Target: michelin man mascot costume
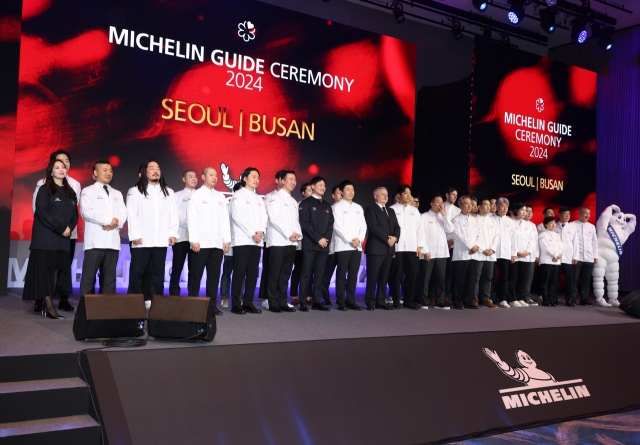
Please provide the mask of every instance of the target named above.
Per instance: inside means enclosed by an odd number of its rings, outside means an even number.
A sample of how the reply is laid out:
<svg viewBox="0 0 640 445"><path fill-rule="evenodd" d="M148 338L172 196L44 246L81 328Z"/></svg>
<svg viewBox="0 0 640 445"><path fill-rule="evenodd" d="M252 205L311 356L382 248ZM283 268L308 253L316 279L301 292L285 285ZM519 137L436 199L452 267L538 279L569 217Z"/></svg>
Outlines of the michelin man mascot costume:
<svg viewBox="0 0 640 445"><path fill-rule="evenodd" d="M604 307L618 307L619 303L617 299L618 295L619 265L619 260L623 252L623 245L636 228L636 215L622 213L617 205L611 205L603 211L596 224L598 247L598 263L594 266L593 277L593 287L597 306ZM608 304L604 298L604 277L607 281Z"/></svg>

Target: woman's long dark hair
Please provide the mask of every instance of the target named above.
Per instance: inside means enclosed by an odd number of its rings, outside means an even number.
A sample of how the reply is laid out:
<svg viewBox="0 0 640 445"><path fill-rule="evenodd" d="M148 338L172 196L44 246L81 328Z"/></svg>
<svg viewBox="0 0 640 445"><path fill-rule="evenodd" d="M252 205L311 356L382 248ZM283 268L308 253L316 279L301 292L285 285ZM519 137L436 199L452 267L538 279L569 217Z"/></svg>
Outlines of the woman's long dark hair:
<svg viewBox="0 0 640 445"><path fill-rule="evenodd" d="M52 159L54 160L50 161L47 167L45 175L45 185L47 188L50 195L55 195L57 191L58 187L53 178L52 173L54 166L57 162L61 163L66 168L65 162L57 159ZM76 201L77 197L75 191L71 187L68 182L66 176L63 179L63 186L65 193L71 200Z"/></svg>
<svg viewBox="0 0 640 445"><path fill-rule="evenodd" d="M140 173L140 177L136 185L136 186L140 193L145 194L143 195L148 196L147 189L148 184L147 175L147 171L149 163L155 162L161 170L159 162L154 159L151 159L141 166ZM169 195L167 185L161 171L160 177L159 184L163 193L165 197Z"/></svg>

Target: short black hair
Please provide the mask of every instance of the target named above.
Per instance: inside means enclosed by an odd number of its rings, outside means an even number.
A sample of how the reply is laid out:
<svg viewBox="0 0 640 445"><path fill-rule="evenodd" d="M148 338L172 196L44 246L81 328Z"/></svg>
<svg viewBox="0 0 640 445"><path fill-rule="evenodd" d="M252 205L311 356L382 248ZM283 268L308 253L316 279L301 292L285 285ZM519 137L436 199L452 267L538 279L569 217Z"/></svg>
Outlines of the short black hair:
<svg viewBox="0 0 640 445"><path fill-rule="evenodd" d="M56 159L58 155L62 154L66 155L70 162L72 160L70 155L67 151L63 150L58 150L51 153L49 158L50 162Z"/></svg>
<svg viewBox="0 0 640 445"><path fill-rule="evenodd" d="M485 197L481 199L477 202L480 204L481 204L485 201L489 202L489 204L491 204L490 199L491 201L491 198Z"/></svg>
<svg viewBox="0 0 640 445"><path fill-rule="evenodd" d="M111 165L109 161L104 159L99 159L101 160L97 160L94 164L93 170L96 170L98 165L104 164Z"/></svg>
<svg viewBox="0 0 640 445"><path fill-rule="evenodd" d="M286 170L278 170L280 171L276 172L275 179L283 179L285 178L288 171Z"/></svg>
<svg viewBox="0 0 640 445"><path fill-rule="evenodd" d="M241 189L243 186L241 182L238 182L233 186L232 190L235 192Z"/></svg>
<svg viewBox="0 0 640 445"><path fill-rule="evenodd" d="M342 191L341 190L340 185L334 185L332 188L332 195L335 194L336 190Z"/></svg>
<svg viewBox="0 0 640 445"><path fill-rule="evenodd" d="M354 183L349 180L345 180L341 182L338 187L339 187L342 192L346 186L351 185L355 190L355 186Z"/></svg>
<svg viewBox="0 0 640 445"><path fill-rule="evenodd" d="M514 213L514 214L519 210L522 208L526 208L527 206L526 204L520 202L513 204L513 205L511 209Z"/></svg>
<svg viewBox="0 0 640 445"><path fill-rule="evenodd" d="M402 194L408 189L411 191L411 186L407 184L403 184L397 187L396 192L397 195Z"/></svg>
<svg viewBox="0 0 640 445"><path fill-rule="evenodd" d="M185 178L187 174L188 173L192 172L197 175L197 172L194 170L188 169L183 172L183 176L181 177Z"/></svg>
<svg viewBox="0 0 640 445"><path fill-rule="evenodd" d="M549 216L544 218L543 223L543 224L546 228L548 224L553 221L555 222L555 218Z"/></svg>
<svg viewBox="0 0 640 445"><path fill-rule="evenodd" d="M532 209L532 206L529 204L524 204L525 207L528 208Z"/></svg>
<svg viewBox="0 0 640 445"><path fill-rule="evenodd" d="M304 194L305 190L309 187L310 187L310 183L304 183L300 186L300 190L299 188L301 194Z"/></svg>
<svg viewBox="0 0 640 445"><path fill-rule="evenodd" d="M433 195L430 201L431 202L435 201L435 199L439 197L441 199L444 201L444 199L442 195L440 194L437 194Z"/></svg>
<svg viewBox="0 0 640 445"><path fill-rule="evenodd" d="M559 214L561 214L565 212L570 212L570 208L566 207L560 207L559 210Z"/></svg>
<svg viewBox="0 0 640 445"><path fill-rule="evenodd" d="M310 187L311 186L315 185L320 182L325 182L326 185L326 181L323 177L317 176L315 177L313 177L309 183Z"/></svg>
<svg viewBox="0 0 640 445"><path fill-rule="evenodd" d="M476 204L478 203L478 199L474 196L470 196L472 197L469 197L471 201L477 202L476 203Z"/></svg>
<svg viewBox="0 0 640 445"><path fill-rule="evenodd" d="M449 186L451 187L447 187L445 191L445 194L450 194L454 192L457 192L457 188L453 187Z"/></svg>
<svg viewBox="0 0 640 445"><path fill-rule="evenodd" d="M547 213L546 212L550 210L553 211L554 211L554 209L549 207L545 208L543 211L543 215Z"/></svg>

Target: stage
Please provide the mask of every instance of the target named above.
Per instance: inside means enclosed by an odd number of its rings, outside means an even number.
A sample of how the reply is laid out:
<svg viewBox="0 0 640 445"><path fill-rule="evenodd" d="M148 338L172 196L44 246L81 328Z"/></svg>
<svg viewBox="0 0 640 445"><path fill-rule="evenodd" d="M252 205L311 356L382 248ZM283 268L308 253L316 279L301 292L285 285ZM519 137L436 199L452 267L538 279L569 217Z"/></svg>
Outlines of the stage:
<svg viewBox="0 0 640 445"><path fill-rule="evenodd" d="M635 323L640 321L614 308L585 307L581 306L567 307L561 304L556 308L538 306L525 308L463 310L440 310L431 308L427 310L361 311L338 311L334 300L332 310L328 313L317 311L286 313L272 313L265 309L260 315L231 315L229 308L221 308L224 315L216 318L218 332L212 343L147 343L146 349L185 347L206 347L225 345L385 337L503 331ZM103 346L99 341L78 342L72 337L73 313L59 312L67 318L63 320L44 319L33 313L33 303L21 301L21 290L13 290L5 297L0 298L0 356L64 353L70 353ZM364 307L364 290L358 290L357 303ZM71 303L77 307L77 299L71 297ZM255 305L261 308L260 301L256 296Z"/></svg>
<svg viewBox="0 0 640 445"><path fill-rule="evenodd" d="M49 381L49 390L85 392L81 403L85 406L84 427L74 427L77 417L66 417L44 432L51 441L27 441L18 435L18 443L54 443L76 428L86 436L75 441L65 436L65 443L99 443L97 423L90 424L90 416L101 424L105 444L173 444L186 440L225 444L373 444L407 444L443 442L637 408L640 403L640 391L618 378L608 378L607 369L633 369L640 361L640 347L624 340L640 336L640 320L615 309L575 306L464 310L339 311L277 314L265 311L260 315L235 315L223 308L224 315L216 318L218 332L212 343L158 343L151 341L141 348L104 348L99 341L75 342L72 333L73 316L63 320L43 319L32 312L32 302L23 302L18 291L0 299L0 363L0 395L4 387ZM514 351L526 351L544 372L552 374L555 381L548 390L513 381L501 371L482 349L487 347L516 369L523 365L514 359ZM0 437L31 423L0 424ZM89 382L96 411L89 402L88 390L78 377Z"/></svg>

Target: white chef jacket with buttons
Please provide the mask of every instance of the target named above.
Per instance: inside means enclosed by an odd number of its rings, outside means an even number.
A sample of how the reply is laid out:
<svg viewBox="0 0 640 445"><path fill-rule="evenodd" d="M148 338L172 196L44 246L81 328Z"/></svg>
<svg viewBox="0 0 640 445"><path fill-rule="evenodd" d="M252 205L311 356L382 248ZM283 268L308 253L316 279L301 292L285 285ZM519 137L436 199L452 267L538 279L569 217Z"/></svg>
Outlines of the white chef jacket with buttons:
<svg viewBox="0 0 640 445"><path fill-rule="evenodd" d="M497 246L500 236L500 226L498 222L496 222L492 214L488 214L484 217L479 214L476 217L478 228L478 244L479 250L475 253L476 258L475 259L479 261L487 261L496 262L496 257ZM488 256L483 253L485 249L490 249L494 252L492 255Z"/></svg>
<svg viewBox="0 0 640 445"><path fill-rule="evenodd" d="M538 237L536 226L531 222L523 220L514 220L515 226L515 239L516 243L515 248L516 252L529 252L530 254L526 257L520 257L516 255L516 261L525 262L535 262L537 250Z"/></svg>
<svg viewBox="0 0 640 445"><path fill-rule="evenodd" d="M268 216L265 207L264 200L256 193L247 189L248 188L244 187L235 192L231 201L231 224L232 246L263 246L263 241L256 243L252 238L256 232L262 232L266 234L266 229L268 222Z"/></svg>
<svg viewBox="0 0 640 445"><path fill-rule="evenodd" d="M576 229L575 226L570 223L562 223L558 222L555 230L560 236L563 246L561 262L564 264L572 264L573 260L579 260L579 247Z"/></svg>
<svg viewBox="0 0 640 445"><path fill-rule="evenodd" d="M187 207L189 199L191 195L196 190L191 190L186 188L174 194L178 209L179 227L178 231L180 243L181 242L189 241L189 235L187 219Z"/></svg>
<svg viewBox="0 0 640 445"><path fill-rule="evenodd" d="M493 215L493 217L499 226L499 232L500 230L498 241L496 248L496 259L505 259L510 261L512 257L516 257L517 255L516 246L515 221L506 215L504 216Z"/></svg>
<svg viewBox="0 0 640 445"><path fill-rule="evenodd" d="M436 213L430 210L421 215L423 231L424 231L425 247L422 254L430 253L432 259L441 258L449 258L449 248L447 242L447 237L449 233L453 233L454 227L448 216L443 216L440 212Z"/></svg>
<svg viewBox="0 0 640 445"><path fill-rule="evenodd" d="M269 194L267 201L267 206L268 222L266 236L267 247L278 246L297 246L297 241L290 241L290 237L295 233L302 235L302 231L299 222L299 214L297 202L286 190L282 189L280 191Z"/></svg>
<svg viewBox="0 0 640 445"><path fill-rule="evenodd" d="M223 243L231 243L231 237L230 220L226 203L226 198L222 193L214 189L208 189L205 185L189 194L187 205L187 219L189 238L190 244L199 243L201 249L215 248L219 249L223 249Z"/></svg>
<svg viewBox="0 0 640 445"><path fill-rule="evenodd" d="M421 216L418 209L410 205L404 205L397 203L391 206L395 212L400 228L400 236L396 245L396 252L416 252L418 248L424 249L425 245L424 232Z"/></svg>
<svg viewBox="0 0 640 445"><path fill-rule="evenodd" d="M124 225L127 219L127 211L123 197L121 192L107 185L108 193L104 190L104 185L97 182L92 185L83 189L80 195L80 207L82 217L85 223L84 238L84 250L95 249L109 249L120 250L120 236L119 231ZM118 218L118 228L106 231L101 228L111 224L113 218Z"/></svg>
<svg viewBox="0 0 640 445"><path fill-rule="evenodd" d="M563 252L563 244L559 234L554 231L550 231L545 229L545 231L539 234L539 248L540 246L538 265L551 265L558 266L562 263L560 260L553 262L552 260Z"/></svg>
<svg viewBox="0 0 640 445"><path fill-rule="evenodd" d="M167 195L164 194L159 184L147 184L147 195L140 192L137 187L133 187L128 191L126 204L128 213L128 235L130 240L142 239L142 243L138 245L132 243L130 248L167 247L170 237L179 239L178 229L179 223L177 206L173 190L167 187Z"/></svg>
<svg viewBox="0 0 640 445"><path fill-rule="evenodd" d="M585 262L594 262L594 258L598 258L598 247L596 229L594 225L588 222L584 223L578 220L572 222L576 230L576 235L578 239L578 261Z"/></svg>
<svg viewBox="0 0 640 445"><path fill-rule="evenodd" d="M455 205L454 204L450 204L447 202L445 202L444 205L445 206L447 215L446 215L448 219L452 222L454 218L460 214L461 214L461 209ZM447 239L449 240L454 240L453 231L447 233Z"/></svg>
<svg viewBox="0 0 640 445"><path fill-rule="evenodd" d="M348 202L344 199L333 205L334 224L332 240L335 252L362 250L362 243L366 236L367 228L363 207L354 202ZM355 238L359 239L360 243L356 249L350 243Z"/></svg>
<svg viewBox="0 0 640 445"><path fill-rule="evenodd" d="M469 250L478 244L478 226L477 219L469 215L460 214L458 216L454 217L452 221L454 226L454 241L452 261L463 261L475 259L475 254L469 254Z"/></svg>

